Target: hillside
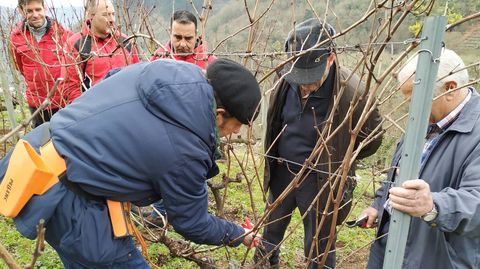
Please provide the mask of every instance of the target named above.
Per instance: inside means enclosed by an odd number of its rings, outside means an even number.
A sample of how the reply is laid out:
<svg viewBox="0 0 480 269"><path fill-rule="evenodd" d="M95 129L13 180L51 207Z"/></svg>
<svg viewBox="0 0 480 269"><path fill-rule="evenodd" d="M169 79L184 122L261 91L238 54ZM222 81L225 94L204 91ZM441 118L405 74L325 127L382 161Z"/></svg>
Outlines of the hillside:
<svg viewBox="0 0 480 269"><path fill-rule="evenodd" d="M227 37L248 26L249 22L244 1L236 0L218 0L214 1L196 0L174 0L168 1L146 0L114 0L119 18L116 22L126 31L137 28L138 24L148 12L146 20L151 27L150 31L156 39L165 42L168 38L169 20L174 10L184 9L201 14L207 7L203 6L205 2L212 2L205 30L200 24L198 33L203 33L211 48L215 47ZM309 6L308 1L295 1L293 6L291 1L276 1L270 6L271 1L259 1L257 8L254 0L247 0L249 14L254 14L256 6L256 17L265 12L259 23L259 29L261 33L256 43L266 50L271 51L282 49L285 37L294 24L302 21L307 18L315 17L315 13L339 31L346 28L354 23L362 17L370 7L370 0L329 0L328 13L325 1L311 1L313 8ZM68 27L76 31L83 16L83 9L66 6L50 7L49 15L57 18ZM372 24L376 20L379 24L384 18L375 18L361 24L345 37L337 40L337 45L353 45L367 42L371 34ZM473 0L455 1L448 1L448 11L461 15L468 15L480 10L480 1ZM234 37L230 38L219 47L217 51L240 51L245 50L245 44L248 38L248 28ZM418 16L410 15L407 20L393 38L394 41L402 41L412 36L407 28L416 21L422 21L425 13ZM2 25L11 25L12 18L15 14L15 10L1 7L0 12ZM446 0L435 1L432 14L444 14ZM460 27L456 31L468 31L473 22ZM389 9L385 7L385 18L388 14Z"/></svg>
<svg viewBox="0 0 480 269"><path fill-rule="evenodd" d="M260 27L265 34L265 39L269 39L271 45L280 42L280 48L286 35L295 22L300 22L307 18L314 17L316 12L322 19L326 16L326 20L338 30L346 28L361 18L369 8L370 1L364 0L330 0L327 14L324 1L312 1L314 12L307 1L294 1L295 5L291 6L291 1L275 1L273 5L269 7L270 1L260 1L257 10L257 16L267 10L268 10L260 22ZM234 0L219 0L213 1L211 12L204 33L212 48L226 37L236 32L249 24L244 1ZM183 0L164 1L160 2L153 0L143 0L146 7L155 7L152 13L151 21L161 21L164 28L155 33L162 39L167 38L164 29L168 27L169 18L173 10L183 9L194 11L189 1ZM340 44L351 44L366 42L371 33L373 20L364 23L358 27L345 38L338 40ZM448 11L463 15L468 15L480 10L480 2L475 0L462 0L448 1ZM412 36L407 27L417 20L423 21L424 14L419 14L418 18L410 14L406 22L392 39L402 41ZM239 35L225 43L222 50L242 50L247 39L248 31L243 31ZM446 0L435 1L431 14L440 15L444 13ZM202 10L203 0L194 0L194 5L200 14ZM249 12L253 14L255 7L255 1L249 0ZM465 31L467 27L460 27L457 31ZM375 18L379 23L385 18ZM385 8L387 17L389 10Z"/></svg>

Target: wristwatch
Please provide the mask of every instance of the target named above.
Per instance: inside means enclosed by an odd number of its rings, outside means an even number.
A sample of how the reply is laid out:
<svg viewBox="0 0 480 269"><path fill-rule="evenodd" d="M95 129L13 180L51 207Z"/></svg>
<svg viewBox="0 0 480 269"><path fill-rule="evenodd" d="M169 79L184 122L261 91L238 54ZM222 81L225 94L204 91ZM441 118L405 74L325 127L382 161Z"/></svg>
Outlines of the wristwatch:
<svg viewBox="0 0 480 269"><path fill-rule="evenodd" d="M432 210L429 212L428 212L422 216L421 215L421 219L429 223L434 221L437 218L438 214L438 212L435 204L434 202Z"/></svg>

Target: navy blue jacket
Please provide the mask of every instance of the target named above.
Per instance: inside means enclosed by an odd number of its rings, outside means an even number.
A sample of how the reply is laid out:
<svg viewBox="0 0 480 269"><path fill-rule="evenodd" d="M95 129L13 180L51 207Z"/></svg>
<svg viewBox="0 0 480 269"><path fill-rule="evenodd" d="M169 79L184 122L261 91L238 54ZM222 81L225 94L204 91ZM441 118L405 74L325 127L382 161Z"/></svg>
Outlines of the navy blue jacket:
<svg viewBox="0 0 480 269"><path fill-rule="evenodd" d="M206 180L219 172L214 160L216 144L216 129L213 90L200 69L192 64L168 60L160 60L152 62L128 66L98 84L52 118L50 125L50 132L55 148L66 160L68 178L90 194L120 201L130 201L138 205L146 205L163 198L169 219L175 230L188 239L197 243L219 245L228 243L242 235L244 230L239 226L208 214L208 205ZM36 224L36 220L32 220L32 228ZM233 244L238 245L241 240Z"/></svg>

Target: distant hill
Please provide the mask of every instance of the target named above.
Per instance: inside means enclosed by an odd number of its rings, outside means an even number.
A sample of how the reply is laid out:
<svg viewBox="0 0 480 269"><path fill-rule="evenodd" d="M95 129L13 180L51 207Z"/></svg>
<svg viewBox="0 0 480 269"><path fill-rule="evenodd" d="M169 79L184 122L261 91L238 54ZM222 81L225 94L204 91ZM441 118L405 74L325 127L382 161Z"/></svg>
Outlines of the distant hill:
<svg viewBox="0 0 480 269"><path fill-rule="evenodd" d="M274 5L269 9L270 1L260 1L257 11L257 16L267 9L269 10L261 21L261 36L258 40L259 45L262 40L268 40L267 50L283 49L283 43L288 32L293 28L294 22L298 23L308 18L316 17L307 1L295 1L295 5L291 6L291 1L275 1ZM213 47L226 37L236 32L241 28L248 25L248 21L244 1L234 0L226 0L222 1L214 1L213 12L208 21L206 32L207 39ZM326 1L310 1L319 17L323 19L326 14L326 21L338 30L347 28L361 18L369 8L371 1L367 0L330 0L327 13L325 5ZM338 45L355 45L367 42L371 34L372 26L381 24L390 12L387 5L378 16L362 24L346 36L337 40ZM457 13L464 16L480 11L480 0L448 0L448 12ZM403 41L414 36L407 28L417 20L423 21L426 15L422 10L418 9L418 15L410 14L394 36L392 41ZM248 29L221 45L220 51L230 51L245 50ZM447 0L436 0L431 15L443 15ZM465 31L480 20L475 21L454 30L458 31ZM392 47L394 52L404 48L404 44L396 44ZM249 5L249 11L253 12L255 6L253 1L248 1Z"/></svg>
<svg viewBox="0 0 480 269"><path fill-rule="evenodd" d="M186 10L190 11L194 13L195 9L201 13L204 0L194 0L192 1L194 8L190 2L191 1L181 0L162 1L154 0L145 0L141 1L135 0L118 0L116 4L124 4L124 3L128 6L136 6L141 5L145 6L149 10L153 8L153 15L161 17L165 19L170 18L173 11L178 10ZM227 3L231 0L220 0L215 2L215 6L222 6L222 2Z"/></svg>
<svg viewBox="0 0 480 269"><path fill-rule="evenodd" d="M249 23L244 0L217 0L213 1L212 7L202 7L204 0L167 0L163 1L153 0L116 0L115 3L119 17L117 21L123 32L137 31L141 18L148 12L147 22L149 28L140 28L140 32L153 34L156 39L163 43L167 41L170 17L174 10L186 9L196 14L196 10L201 14L204 8L211 8L205 30L200 24L198 33L203 33L210 49L218 47L217 52L232 52L245 51L248 38L248 29L239 32L240 28L245 28ZM293 1L296 5L292 6L291 1L275 1L271 7L268 6L272 1L260 1L257 10L257 17L266 10L268 11L260 22L259 31L256 35L254 51L262 50L271 52L283 50L284 39L295 23L299 23L307 18L315 17L315 13L323 19L327 13L326 19L336 30L344 29L360 19L368 9L371 1L367 0L329 0L328 12L326 12L326 1ZM83 18L84 14L83 8L74 8L67 6L49 10L50 15L55 17L65 25L74 31L79 31L80 22ZM371 33L372 23L380 23L384 18L379 17L363 23L348 35L337 40L339 46L351 46L367 42ZM480 0L448 0L449 11L467 15L480 10ZM423 20L425 13L418 16L410 15L394 37L392 41L402 41L411 37L408 27L417 20ZM18 22L18 17L14 9L0 7L0 23L5 26L10 24L15 17ZM443 14L447 0L437 0L433 9L433 14ZM247 0L249 13L253 14L255 7L256 0ZM399 43L389 49L395 52L401 49L405 46ZM472 24L460 27L455 31L467 31ZM315 11L314 13L308 3L312 3ZM389 9L385 9L385 14L389 13ZM238 32L234 37L228 37ZM10 29L4 29L7 33Z"/></svg>

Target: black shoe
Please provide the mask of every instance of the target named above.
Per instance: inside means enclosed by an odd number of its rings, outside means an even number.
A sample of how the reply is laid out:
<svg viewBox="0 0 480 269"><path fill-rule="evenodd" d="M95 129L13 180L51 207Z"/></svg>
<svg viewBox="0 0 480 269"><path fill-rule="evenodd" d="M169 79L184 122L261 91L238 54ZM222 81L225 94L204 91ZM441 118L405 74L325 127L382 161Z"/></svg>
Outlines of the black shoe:
<svg viewBox="0 0 480 269"><path fill-rule="evenodd" d="M270 269L279 269L280 267L278 263L273 263L272 265L271 256L267 257L264 257L268 254L264 247L257 247L254 254L254 258L253 259L255 264L255 268ZM275 251L274 254L276 254Z"/></svg>

